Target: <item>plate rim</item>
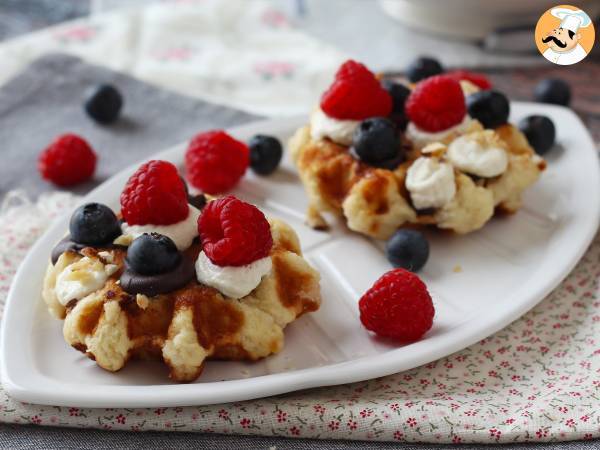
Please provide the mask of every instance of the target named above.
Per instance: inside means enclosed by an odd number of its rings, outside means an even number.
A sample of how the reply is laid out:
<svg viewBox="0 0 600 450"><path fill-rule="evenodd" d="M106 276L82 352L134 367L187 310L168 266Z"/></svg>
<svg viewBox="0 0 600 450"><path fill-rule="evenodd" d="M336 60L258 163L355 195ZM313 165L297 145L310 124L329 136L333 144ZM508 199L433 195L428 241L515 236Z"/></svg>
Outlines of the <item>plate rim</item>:
<svg viewBox="0 0 600 450"><path fill-rule="evenodd" d="M521 293L525 287L516 290L511 297L521 296L526 299L521 301L507 313L493 319L482 320L480 326L474 329L462 326L454 330L449 344L437 344L438 339L449 339L446 333L386 352L384 357L380 354L367 356L320 367L314 367L235 380L186 384L154 385L96 385L93 391L81 392L79 385L68 385L45 378L46 383L33 388L25 383L17 381L12 363L19 356L11 346L11 331L17 326L12 318L19 315L17 295L20 285L29 277L22 269L38 262L33 261L37 249L43 246L47 236L64 227L66 215L57 219L33 245L14 276L6 301L0 337L0 368L3 387L10 396L21 401L48 405L90 407L146 407L204 405L247 400L315 387L322 387L360 381L388 375L419 366L443 357L467 347L507 326L541 301L571 272L591 243L600 222L600 171L595 170L588 200L596 208L590 210L585 218L590 219L571 226L580 230L582 238L568 257L569 263L556 270L543 287L538 286L525 295ZM584 152L587 158L595 157L596 169L600 168L597 151L589 132L579 117L570 109L558 106L524 102L510 102L514 109L538 109L542 106L561 114L567 114L584 130L577 151ZM125 168L105 181L82 198L80 202L86 202L107 190L121 177L125 177L146 160L156 158L173 159L186 143L180 143L152 155ZM227 129L233 134L244 134L261 127L293 128L306 122L306 116L260 120ZM408 347L414 347L410 355L403 355L402 361L398 361L395 355ZM429 345L436 344L433 350L429 349L421 356L419 349ZM353 370L343 370L350 366Z"/></svg>

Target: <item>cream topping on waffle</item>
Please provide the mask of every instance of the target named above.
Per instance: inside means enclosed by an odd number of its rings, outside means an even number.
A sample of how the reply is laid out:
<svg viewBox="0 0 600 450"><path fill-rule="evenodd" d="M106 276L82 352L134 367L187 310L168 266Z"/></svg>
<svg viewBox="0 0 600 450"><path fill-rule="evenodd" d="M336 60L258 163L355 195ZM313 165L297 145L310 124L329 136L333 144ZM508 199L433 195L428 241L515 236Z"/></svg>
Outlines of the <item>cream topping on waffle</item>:
<svg viewBox="0 0 600 450"><path fill-rule="evenodd" d="M79 300L104 286L109 276L117 269L116 265L110 264L104 265L99 259L87 257L83 257L82 259L68 266L61 272L57 275L55 292L58 300L63 306L68 304L71 300Z"/></svg>
<svg viewBox="0 0 600 450"><path fill-rule="evenodd" d="M126 223L122 223L122 230L124 235L128 235L135 239L145 233L155 232L166 236L173 240L175 244L180 251L184 250L190 247L194 239L198 234L197 223L200 211L189 204L189 212L187 218L179 222L168 225L155 225L151 224L141 225L130 225Z"/></svg>
<svg viewBox="0 0 600 450"><path fill-rule="evenodd" d="M467 173L482 177L494 177L500 175L506 171L508 164L508 156L506 150L500 145L498 140L494 138L492 129L484 132L472 133L459 137L451 142L447 151L447 159L458 169Z"/></svg>
<svg viewBox="0 0 600 450"><path fill-rule="evenodd" d="M409 122L406 132L408 138L420 147L421 147L434 142L442 142L454 133L459 134L465 133L469 128L473 119L466 115L462 122L445 130L437 132L428 132L417 127L413 122Z"/></svg>
<svg viewBox="0 0 600 450"><path fill-rule="evenodd" d="M199 282L215 288L225 296L237 299L245 297L258 286L262 278L270 272L272 268L271 256L264 257L246 265L237 267L231 266L218 266L213 263L203 251L199 253L195 266L197 278Z"/></svg>
<svg viewBox="0 0 600 450"><path fill-rule="evenodd" d="M310 121L311 137L315 140L320 140L326 138L328 138L339 144L349 146L352 142L352 138L355 130L360 123L360 121L354 120L342 120L333 118L328 116L319 108L312 113Z"/></svg>
<svg viewBox="0 0 600 450"><path fill-rule="evenodd" d="M405 185L410 194L413 205L417 209L439 208L444 206L454 198L456 190L454 171L450 164L435 157L420 157L416 159L408 170Z"/></svg>

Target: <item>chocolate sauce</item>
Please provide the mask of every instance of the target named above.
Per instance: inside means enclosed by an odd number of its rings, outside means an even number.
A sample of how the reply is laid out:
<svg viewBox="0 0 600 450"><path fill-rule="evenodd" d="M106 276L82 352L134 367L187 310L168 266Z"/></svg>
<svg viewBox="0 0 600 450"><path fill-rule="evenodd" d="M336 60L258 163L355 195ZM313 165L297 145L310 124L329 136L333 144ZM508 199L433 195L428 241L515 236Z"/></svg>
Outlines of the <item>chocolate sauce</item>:
<svg viewBox="0 0 600 450"><path fill-rule="evenodd" d="M168 293L183 287L196 277L194 263L187 255L182 255L181 262L172 270L164 273L151 275L143 275L136 272L125 262L125 269L120 278L120 284L122 289L131 294L141 294L151 296Z"/></svg>
<svg viewBox="0 0 600 450"><path fill-rule="evenodd" d="M83 244L78 243L71 240L71 236L67 235L60 241L54 247L51 252L51 261L54 266L61 255L66 252L73 252L78 253L85 248L91 247L96 248L108 249L119 248L123 248L123 246L117 245L110 243L100 246L94 246Z"/></svg>
<svg viewBox="0 0 600 450"><path fill-rule="evenodd" d="M62 254L69 251L77 253L82 250L86 247L89 247L89 245L80 244L72 241L70 235L68 235L58 242L52 250L51 255L51 261L54 266Z"/></svg>

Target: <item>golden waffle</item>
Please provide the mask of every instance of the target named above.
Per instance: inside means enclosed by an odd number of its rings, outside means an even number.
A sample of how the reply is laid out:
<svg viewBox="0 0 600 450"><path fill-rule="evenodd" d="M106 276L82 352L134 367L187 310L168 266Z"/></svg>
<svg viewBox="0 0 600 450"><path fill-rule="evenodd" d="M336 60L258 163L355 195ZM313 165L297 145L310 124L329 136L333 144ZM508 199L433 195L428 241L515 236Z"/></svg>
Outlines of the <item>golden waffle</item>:
<svg viewBox="0 0 600 450"><path fill-rule="evenodd" d="M121 288L118 281L123 270L126 250L120 247L103 252L93 248L85 248L80 253L64 252L55 264L48 267L44 283L43 297L51 313L64 321L63 334L67 343L84 353L105 370L118 371L132 358L163 360L169 368L171 379L181 382L194 381L201 373L206 359L256 360L278 352L284 347L284 327L304 313L317 310L320 305L319 274L303 259L297 235L288 225L278 220L270 220L274 245L271 252L272 270L249 295L239 300L225 297L216 290L194 281L174 292L149 298L143 295L130 295ZM72 301L65 307L58 302L54 290L57 276L66 267L81 261L85 256L95 264L114 264L116 269L102 288L78 301ZM194 243L186 252L194 261L201 250L200 244Z"/></svg>
<svg viewBox="0 0 600 450"><path fill-rule="evenodd" d="M536 181L546 162L535 154L524 135L513 125L507 124L495 130L495 139L499 139L507 151L509 159L508 168L502 175L492 178L474 177L455 169L456 194L452 201L441 208L430 211L418 211L411 205L410 196L405 187L406 172L414 160L428 150L419 146L413 146L407 153L407 161L392 171L369 166L353 158L346 147L339 145L328 139L312 140L309 125L298 129L289 142L290 151L309 199L307 223L316 228L326 228L326 222L321 213L330 212L344 218L349 228L360 233L379 239L387 239L401 226L410 224L435 226L462 234L480 229L497 211L515 212L521 205L521 196L524 190ZM479 123L473 120L466 133L487 133ZM446 151L446 145L459 135L454 135L436 145L441 155Z"/></svg>

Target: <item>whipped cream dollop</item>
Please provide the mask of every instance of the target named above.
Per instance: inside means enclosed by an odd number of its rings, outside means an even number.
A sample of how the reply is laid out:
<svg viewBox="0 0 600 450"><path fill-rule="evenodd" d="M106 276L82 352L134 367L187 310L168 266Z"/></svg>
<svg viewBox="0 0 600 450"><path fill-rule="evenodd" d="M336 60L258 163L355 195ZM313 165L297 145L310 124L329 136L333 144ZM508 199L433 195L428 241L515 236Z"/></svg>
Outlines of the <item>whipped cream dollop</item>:
<svg viewBox="0 0 600 450"><path fill-rule="evenodd" d="M68 266L56 277L55 293L58 300L62 305L66 305L72 300L79 300L103 287L109 277L118 270L118 266L111 264L104 265L100 260L95 258L83 257L83 258Z"/></svg>
<svg viewBox="0 0 600 450"><path fill-rule="evenodd" d="M272 268L272 263L270 255L243 266L216 266L202 250L197 259L195 265L197 278L199 282L215 288L224 295L231 298L238 299L246 296L258 286L262 278L270 272Z"/></svg>
<svg viewBox="0 0 600 450"><path fill-rule="evenodd" d="M409 122L406 131L407 136L417 147L421 148L431 143L444 141L446 139L452 134L464 134L469 128L473 120L467 114L462 122L445 130L437 132L428 132L417 127L413 122Z"/></svg>
<svg viewBox="0 0 600 450"><path fill-rule="evenodd" d="M452 165L435 157L418 157L408 169L405 183L406 187L410 194L413 205L417 209L439 208L444 206L454 198L456 191L454 172Z"/></svg>
<svg viewBox="0 0 600 450"><path fill-rule="evenodd" d="M482 177L495 177L505 172L508 165L508 156L506 150L501 146L492 138L486 135L487 132L464 135L456 139L448 146L447 155L448 160L458 169L467 173Z"/></svg>
<svg viewBox="0 0 600 450"><path fill-rule="evenodd" d="M319 108L312 113L310 121L310 126L311 138L314 140L318 140L328 138L337 143L343 145L348 146L352 143L352 139L354 132L360 123L362 121L354 120L346 120L336 119L328 116Z"/></svg>
<svg viewBox="0 0 600 450"><path fill-rule="evenodd" d="M197 208L189 205L189 209L188 216L183 220L173 224L167 225L156 225L152 224L138 225L130 225L124 222L121 227L124 235L130 236L134 239L145 233L158 233L169 237L180 251L187 249L198 234L198 228L197 223L200 212Z"/></svg>

